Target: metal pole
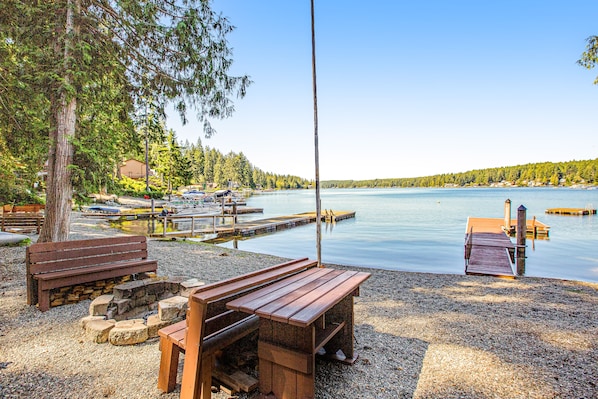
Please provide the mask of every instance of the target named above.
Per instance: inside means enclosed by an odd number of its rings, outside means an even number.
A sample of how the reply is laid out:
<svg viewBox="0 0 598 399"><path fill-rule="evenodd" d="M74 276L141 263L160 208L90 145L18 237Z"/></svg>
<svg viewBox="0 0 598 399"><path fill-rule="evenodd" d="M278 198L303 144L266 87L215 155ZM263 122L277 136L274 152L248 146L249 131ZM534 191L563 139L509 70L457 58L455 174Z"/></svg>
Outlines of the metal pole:
<svg viewBox="0 0 598 399"><path fill-rule="evenodd" d="M316 62L315 37L314 0L311 0L311 28L312 50L312 80L313 94L314 116L314 136L315 158L316 209L316 229L317 241L316 246L318 267L321 267L321 210L320 191L319 168L319 155L318 134L317 95Z"/></svg>
<svg viewBox="0 0 598 399"><path fill-rule="evenodd" d="M149 136L147 124L147 117L148 119L147 110L147 103L145 106L144 124L145 136L145 166L146 190L149 194L149 154L148 156L149 150Z"/></svg>

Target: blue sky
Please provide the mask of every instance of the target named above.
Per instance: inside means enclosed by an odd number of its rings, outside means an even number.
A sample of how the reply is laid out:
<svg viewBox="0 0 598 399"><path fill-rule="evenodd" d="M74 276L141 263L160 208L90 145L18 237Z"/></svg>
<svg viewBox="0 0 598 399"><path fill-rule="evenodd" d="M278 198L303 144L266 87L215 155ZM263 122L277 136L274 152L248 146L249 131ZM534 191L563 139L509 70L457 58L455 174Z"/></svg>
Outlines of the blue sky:
<svg viewBox="0 0 598 399"><path fill-rule="evenodd" d="M507 0L503 1L457 0L384 1L316 0L316 44L320 169L320 179L362 179L423 176L546 161L555 162L598 158L597 122L598 87L592 84L598 70L588 71L576 64L590 35L598 35L598 1ZM312 94L310 0L213 0L213 8L229 18L236 29L229 37L234 56L233 75L248 74L254 82L244 99L235 100L236 113L229 119L212 123L219 133L209 139L204 138L199 124L193 115L184 127L173 112L166 125L175 130L179 140L194 142L200 137L203 145L224 152L243 152L254 166L272 173L295 175L312 180L315 176L313 98Z"/></svg>

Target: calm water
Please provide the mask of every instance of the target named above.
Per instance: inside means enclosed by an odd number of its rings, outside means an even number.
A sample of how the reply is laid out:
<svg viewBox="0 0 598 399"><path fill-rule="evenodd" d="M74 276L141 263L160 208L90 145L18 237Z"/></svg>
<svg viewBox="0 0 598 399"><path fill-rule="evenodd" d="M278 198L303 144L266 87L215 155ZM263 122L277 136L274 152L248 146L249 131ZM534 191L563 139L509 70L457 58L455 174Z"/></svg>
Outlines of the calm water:
<svg viewBox="0 0 598 399"><path fill-rule="evenodd" d="M474 188L470 189L353 189L321 190L322 209L345 210L356 211L356 217L332 225L322 224L322 263L351 265L396 270L460 274L464 272L463 248L467 216L503 218L505 200L511 199L512 217L516 219L516 210L521 204L527 208L527 220L535 216L538 220L550 226L550 238L546 240L527 240L526 275L598 282L598 216L566 216L545 214L545 209L559 207L598 208L598 190L557 189L553 188ZM219 245L232 248L293 258L300 257L316 258L316 225L312 224L249 239L228 242ZM255 195L248 199L248 206L263 208L265 213L243 216L245 220L292 214L315 210L315 190L275 192Z"/></svg>

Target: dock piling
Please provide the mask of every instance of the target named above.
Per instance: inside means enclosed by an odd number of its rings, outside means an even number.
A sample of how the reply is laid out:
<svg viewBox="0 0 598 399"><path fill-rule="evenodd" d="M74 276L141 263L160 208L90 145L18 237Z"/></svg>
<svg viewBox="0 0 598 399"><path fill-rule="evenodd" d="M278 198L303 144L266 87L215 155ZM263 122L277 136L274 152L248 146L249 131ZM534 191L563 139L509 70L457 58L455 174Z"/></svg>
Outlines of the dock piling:
<svg viewBox="0 0 598 399"><path fill-rule="evenodd" d="M517 254L516 259L517 271L517 275L522 276L525 272L525 257L526 235L527 231L526 220L526 208L523 204L518 208L517 225L516 239L517 245L516 252Z"/></svg>
<svg viewBox="0 0 598 399"><path fill-rule="evenodd" d="M504 211L504 225L507 232L510 229L511 223L511 203L510 199L505 200Z"/></svg>

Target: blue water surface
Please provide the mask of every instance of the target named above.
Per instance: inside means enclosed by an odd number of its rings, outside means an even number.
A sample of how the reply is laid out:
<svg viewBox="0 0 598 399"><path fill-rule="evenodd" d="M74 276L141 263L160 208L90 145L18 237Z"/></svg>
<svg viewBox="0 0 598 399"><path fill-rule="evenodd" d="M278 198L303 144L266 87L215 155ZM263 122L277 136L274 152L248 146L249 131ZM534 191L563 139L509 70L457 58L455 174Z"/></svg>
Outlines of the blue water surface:
<svg viewBox="0 0 598 399"><path fill-rule="evenodd" d="M322 189L321 197L322 209L356 211L356 217L333 224L322 224L322 262L394 270L459 274L464 272L463 248L467 217L489 217L504 218L505 200L511 200L512 217L516 218L517 208L522 205L527 209L527 219L535 218L551 227L549 240L527 240L526 276L533 276L598 282L598 216L567 216L546 214L545 209L559 207L594 208L598 207L598 190L559 188L460 188L426 189L415 188L411 189ZM219 245L232 248L293 258L302 257L316 258L316 225L312 224L253 238L227 242ZM265 213L242 216L242 220L255 219L315 211L315 191L311 190L266 192L247 199L247 206L263 208Z"/></svg>

